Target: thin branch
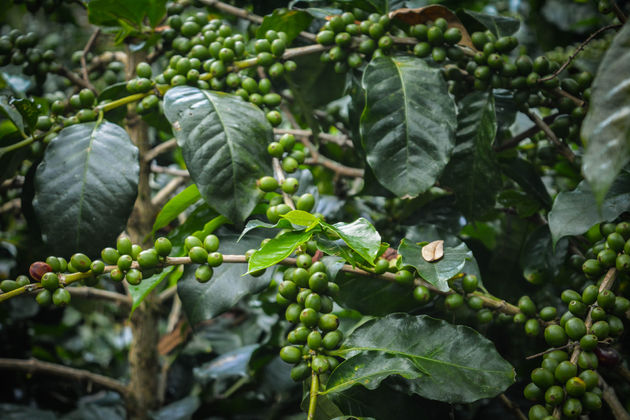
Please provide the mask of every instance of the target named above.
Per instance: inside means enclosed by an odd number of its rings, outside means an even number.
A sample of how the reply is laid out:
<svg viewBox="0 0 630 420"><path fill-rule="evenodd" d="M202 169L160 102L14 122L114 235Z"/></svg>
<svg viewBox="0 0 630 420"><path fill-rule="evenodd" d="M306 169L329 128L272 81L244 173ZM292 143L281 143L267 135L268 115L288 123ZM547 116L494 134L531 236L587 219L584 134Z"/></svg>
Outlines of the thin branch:
<svg viewBox="0 0 630 420"><path fill-rule="evenodd" d="M347 136L343 135L337 135L325 133L318 133L318 139L327 142L334 143L340 146L345 147L353 147L353 143ZM298 137L303 137L312 138L313 134L311 130L297 129L292 129L274 128L274 133L282 135L283 134L291 134Z"/></svg>
<svg viewBox="0 0 630 420"><path fill-rule="evenodd" d="M306 55L324 51L330 48L330 46L326 46L319 44L313 44L315 45L310 45L302 47L292 48L286 50L282 56L282 59L287 60L291 59L298 56Z"/></svg>
<svg viewBox="0 0 630 420"><path fill-rule="evenodd" d="M608 385L601 375L598 374L600 383L603 391L602 396L608 405L613 415L616 420L630 420L630 416L626 410L623 405L619 400L615 392L614 388Z"/></svg>
<svg viewBox="0 0 630 420"><path fill-rule="evenodd" d="M17 198L12 199L4 203L0 206L0 214L6 213L10 213L14 212L18 213L21 209L21 198L17 197Z"/></svg>
<svg viewBox="0 0 630 420"><path fill-rule="evenodd" d="M526 360L529 360L534 359L557 350L562 350L574 347L574 346L578 344L575 343L566 343L568 344L558 347L553 347L546 350L526 357Z"/></svg>
<svg viewBox="0 0 630 420"><path fill-rule="evenodd" d="M91 287L72 287L67 289L70 293L73 296L85 298L94 298L106 300L109 300L117 304L122 306L131 307L132 303L132 299L130 297L123 294L95 288Z"/></svg>
<svg viewBox="0 0 630 420"><path fill-rule="evenodd" d="M542 129L537 125L533 125L533 126L500 144L493 147L494 151L498 152L506 150L516 146L522 141L526 139L531 137L540 131ZM547 124L551 124L560 114L556 113L543 118L543 121Z"/></svg>
<svg viewBox="0 0 630 420"><path fill-rule="evenodd" d="M622 24L625 24L627 20L627 17L619 7L616 2L616 1L612 0L611 4L613 12Z"/></svg>
<svg viewBox="0 0 630 420"><path fill-rule="evenodd" d="M585 102L579 98L578 98L562 89L558 88L557 88L552 91L559 96L563 96L568 98L574 102L576 106L584 106Z"/></svg>
<svg viewBox="0 0 630 420"><path fill-rule="evenodd" d="M153 164L155 165L151 165L151 171L155 173L162 173L178 177L189 177L190 175L188 171L186 170L160 166Z"/></svg>
<svg viewBox="0 0 630 420"><path fill-rule="evenodd" d="M522 420L527 420L527 418L517 405L510 400L506 395L502 393L499 396L500 401L514 414L517 419Z"/></svg>
<svg viewBox="0 0 630 420"><path fill-rule="evenodd" d="M0 358L0 369L25 371L32 374L37 373L45 373L68 378L80 381L86 381L94 383L115 391L125 396L127 392L127 387L121 382L112 378L90 372L86 370L73 368L34 359L27 360L6 358Z"/></svg>
<svg viewBox="0 0 630 420"><path fill-rule="evenodd" d="M24 184L25 177L20 175L16 175L16 176L10 179L8 179L4 181L0 184L0 191L5 191L7 190L21 188Z"/></svg>
<svg viewBox="0 0 630 420"><path fill-rule="evenodd" d="M160 293L159 298L158 298L161 304L162 303L171 298L177 295L177 287L175 286L167 289Z"/></svg>
<svg viewBox="0 0 630 420"><path fill-rule="evenodd" d="M559 69L552 74L542 78L538 79L539 82L543 82L554 78L558 76L576 57L593 39L603 32L609 29L617 28L623 26L620 24L615 24L603 27L594 32L583 42L582 42L563 64L561 65Z"/></svg>
<svg viewBox="0 0 630 420"><path fill-rule="evenodd" d="M559 150L559 151L568 161L573 163L575 160L575 156L572 150L565 144L560 141L555 134L547 124L539 117L535 113L528 110L525 113L534 123L544 131L547 136L551 141Z"/></svg>
<svg viewBox="0 0 630 420"><path fill-rule="evenodd" d="M83 79L92 91L96 93L96 90L92 84L90 83L89 78L87 67L86 57L89 52L93 46L100 33L100 28L97 28L91 35L82 52L81 59L80 59L82 71Z"/></svg>
<svg viewBox="0 0 630 420"><path fill-rule="evenodd" d="M307 420L314 420L317 406L317 398L319 391L319 377L317 373L313 369L311 376L311 380L309 402Z"/></svg>
<svg viewBox="0 0 630 420"><path fill-rule="evenodd" d="M272 164L274 173L274 176L277 180L280 185L286 180L285 175L280 163L279 159L274 157L272 160ZM287 205L292 209L295 210L295 205L289 194L283 191L282 190L282 194L284 202Z"/></svg>
<svg viewBox="0 0 630 420"><path fill-rule="evenodd" d="M320 154L316 154L317 157L310 158L305 160L305 164L312 165L320 165L334 171L337 175L358 178L362 178L364 175L364 169L350 167L343 165Z"/></svg>
<svg viewBox="0 0 630 420"><path fill-rule="evenodd" d="M71 81L71 82L79 87L83 88L87 88L91 90L91 84L86 82L81 78L76 75L70 70L63 66L60 66L56 73L61 76L65 77Z"/></svg>
<svg viewBox="0 0 630 420"><path fill-rule="evenodd" d="M184 183L185 183L189 175L185 177L182 176L176 177L171 180L159 191L156 194L151 200L151 204L154 206L160 206L165 203L174 192Z"/></svg>
<svg viewBox="0 0 630 420"><path fill-rule="evenodd" d="M162 143L161 143L153 148L147 152L143 158L146 163L151 161L161 154L174 149L177 147L177 143L176 139L171 139Z"/></svg>

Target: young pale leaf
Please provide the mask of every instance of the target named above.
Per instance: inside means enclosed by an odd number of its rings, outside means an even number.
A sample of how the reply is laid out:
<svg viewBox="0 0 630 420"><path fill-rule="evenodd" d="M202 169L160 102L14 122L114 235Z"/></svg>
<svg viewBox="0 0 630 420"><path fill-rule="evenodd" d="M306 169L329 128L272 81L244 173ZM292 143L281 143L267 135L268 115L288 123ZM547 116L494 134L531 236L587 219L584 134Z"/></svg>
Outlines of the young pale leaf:
<svg viewBox="0 0 630 420"><path fill-rule="evenodd" d="M172 198L164 205L156 217L152 230L152 234L158 230L166 226L180 214L201 198L201 196L195 184L192 184Z"/></svg>
<svg viewBox="0 0 630 420"><path fill-rule="evenodd" d="M442 259L436 262L427 262L422 255L422 247L403 238L399 246L398 253L402 256L402 265L409 265L414 267L422 278L437 287L443 291L449 291L448 281L450 278L461 272L467 260L474 258L471 252L463 242L455 247L446 247L444 250L444 255Z"/></svg>
<svg viewBox="0 0 630 420"><path fill-rule="evenodd" d="M202 196L211 206L236 223L241 223L247 218L255 206L262 192L256 187L256 180L271 171L266 150L267 144L273 140L273 131L264 114L259 108L243 101L236 96L218 92L211 92L189 87L175 87L167 92L164 101L164 110L167 118L172 125L189 171Z"/></svg>
<svg viewBox="0 0 630 420"><path fill-rule="evenodd" d="M351 223L338 223L331 225L324 222L320 222L321 226L334 232L353 250L371 264L373 264L375 259L378 255L381 243L381 237L372 224L364 218L360 218Z"/></svg>
<svg viewBox="0 0 630 420"><path fill-rule="evenodd" d="M587 181L583 181L572 191L559 193L554 201L552 209L548 216L550 229L553 241L553 247L563 236L583 234L596 223L609 220L613 220L623 212L630 210L630 172L623 170L614 182L600 206L596 202L592 191Z"/></svg>
<svg viewBox="0 0 630 420"><path fill-rule="evenodd" d="M308 212L300 210L293 210L281 216L283 218L295 225L302 226L310 226L318 221L318 218Z"/></svg>
<svg viewBox="0 0 630 420"><path fill-rule="evenodd" d="M100 124L90 123L77 124L63 129L56 138L52 140L46 149L43 161L39 164L35 177L35 197L33 203L42 231L43 240L53 247L58 255L70 255L78 250L92 256L98 255L101 249L113 243L120 232L124 229L136 198L139 172L138 151L124 129L115 124L104 121Z"/></svg>
<svg viewBox="0 0 630 420"><path fill-rule="evenodd" d="M362 85L366 92L366 103L360 122L360 132L368 163L379 183L400 197L407 196L414 197L432 187L448 162L455 143L456 113L454 102L448 92L446 84L438 69L429 67L423 59L407 56L381 57L372 60L365 70Z"/></svg>
<svg viewBox="0 0 630 420"><path fill-rule="evenodd" d="M627 70L630 66L630 24L626 24L615 37L610 47L606 52L601 62L596 76L593 82L591 99L586 117L582 125L581 134L586 143L586 147L582 165L582 172L589 183L599 204L603 202L607 192L620 171L630 160L630 74Z"/></svg>
<svg viewBox="0 0 630 420"><path fill-rule="evenodd" d="M495 153L491 147L497 131L497 124L494 101L494 96L487 92L474 92L463 98L458 115L458 124L456 138L456 145L453 155L444 172L442 183L452 189L455 193L457 206L468 219L476 219L494 208L495 198L497 192L501 186L501 175Z"/></svg>
<svg viewBox="0 0 630 420"><path fill-rule="evenodd" d="M403 378L400 382L405 391L430 399L452 403L469 403L484 398L491 398L501 393L514 382L515 374L513 367L498 354L493 343L471 328L464 326L457 326L424 315L392 314L383 318L370 320L356 329L345 341L341 353L350 356L330 374L325 394L341 392L355 385L361 385L369 389L376 389L388 376L397 375Z"/></svg>
<svg viewBox="0 0 630 420"><path fill-rule="evenodd" d="M315 231L290 231L270 240L260 249L255 252L249 259L248 273L250 273L264 269L274 265L288 257L293 253L298 246L306 242L310 239Z"/></svg>

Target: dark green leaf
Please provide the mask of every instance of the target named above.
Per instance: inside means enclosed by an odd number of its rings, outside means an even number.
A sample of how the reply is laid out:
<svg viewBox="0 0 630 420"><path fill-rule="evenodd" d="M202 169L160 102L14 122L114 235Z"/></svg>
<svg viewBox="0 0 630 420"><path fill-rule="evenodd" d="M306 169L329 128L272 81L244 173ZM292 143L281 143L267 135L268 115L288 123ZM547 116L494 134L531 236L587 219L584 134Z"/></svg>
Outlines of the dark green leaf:
<svg viewBox="0 0 630 420"><path fill-rule="evenodd" d="M148 278L143 279L139 285L129 285L129 293L132 298L132 307L130 313L130 318L133 313L146 297L150 293L172 272L175 266L168 266L160 272Z"/></svg>
<svg viewBox="0 0 630 420"><path fill-rule="evenodd" d="M117 125L105 121L100 124L90 123L79 124L63 129L55 139L47 146L43 160L37 169L35 181L35 197L33 203L42 231L44 241L55 248L59 255L67 256L78 251L91 255L97 255L103 247L110 245L124 228L136 198L139 171L138 152L124 129Z"/></svg>
<svg viewBox="0 0 630 420"><path fill-rule="evenodd" d="M250 273L270 267L290 256L298 246L308 241L313 234L313 230L309 231L301 230L303 231L290 231L270 240L260 249L255 252L249 259L248 272Z"/></svg>
<svg viewBox="0 0 630 420"><path fill-rule="evenodd" d="M565 261L568 249L568 240L560 241L557 246L553 245L549 228L546 224L535 229L529 236L523 246L520 258L520 264L524 271L526 278L529 273L536 271L542 274L549 280L555 278L559 270Z"/></svg>
<svg viewBox="0 0 630 420"><path fill-rule="evenodd" d="M166 117L172 125L189 171L203 198L221 213L236 223L240 223L246 219L254 208L261 193L256 186L256 180L265 174L271 173L266 147L273 138L273 131L264 114L260 109L236 96L218 92L210 92L190 87L176 87L168 91L164 99L164 108Z"/></svg>
<svg viewBox="0 0 630 420"><path fill-rule="evenodd" d="M492 145L497 131L497 124L494 105L494 98L489 92L476 92L468 95L462 100L458 116L458 124L456 136L456 145L453 155L444 172L443 182L455 192L458 207L466 217L475 220L494 208L496 191L501 187L501 175Z"/></svg>
<svg viewBox="0 0 630 420"><path fill-rule="evenodd" d="M122 26L125 31L132 28L141 31L144 18L148 17L150 26L155 27L166 14L166 0L136 0L132 1L118 0L91 0L88 4L88 18L90 22L95 25L112 26Z"/></svg>
<svg viewBox="0 0 630 420"><path fill-rule="evenodd" d="M176 227L173 231L168 234L168 237L171 241L173 245L173 250L171 255L178 256L183 256L185 253L183 245L186 237L193 234L203 240L204 236L195 233L202 231L209 220L214 220L217 216L217 212L210 208L206 203L202 203L189 215L183 224Z"/></svg>
<svg viewBox="0 0 630 420"><path fill-rule="evenodd" d="M276 224L271 224L257 219L253 219L248 221L243 231L239 237L239 241L247 233L252 230L258 228L291 228L291 223L284 219L280 219Z"/></svg>
<svg viewBox="0 0 630 420"><path fill-rule="evenodd" d="M342 258L345 261L353 266L369 264L365 260L350 248L341 240L334 241L327 238L326 235L319 234L314 236L318 249L322 251L324 254L337 256Z"/></svg>
<svg viewBox="0 0 630 420"><path fill-rule="evenodd" d="M256 32L256 38L265 38L265 33L269 30L282 31L287 34L287 45L291 44L294 38L298 36L300 32L306 30L312 21L312 16L305 12L299 10L277 9L270 15L265 16L259 28Z"/></svg>
<svg viewBox="0 0 630 420"><path fill-rule="evenodd" d="M493 343L471 328L464 326L454 326L442 320L434 319L424 315L392 314L380 319L370 320L356 329L344 342L341 352L351 357L336 368L330 376L325 393L339 392L358 384L370 389L376 389L384 379L397 374L406 380L401 381L407 391L431 399L453 403L468 403L484 398L494 397L502 392L514 382L515 372L511 365L498 354Z"/></svg>
<svg viewBox="0 0 630 420"><path fill-rule="evenodd" d="M243 276L247 269L246 264L233 264L224 264L214 269L214 275L208 283L202 284L195 279L195 271L198 265L187 265L181 278L178 283L178 294L182 302L185 314L193 328L203 321L211 319L231 308L245 296L258 292L269 284L270 272L258 277L254 277L247 275ZM225 254L242 254L249 249L258 247L262 238L252 235L236 243L237 235L220 236L221 244L221 252Z"/></svg>
<svg viewBox="0 0 630 420"><path fill-rule="evenodd" d="M523 192L515 190L503 190L497 197L499 203L508 208L514 208L520 217L530 217L540 209L540 203L530 196Z"/></svg>
<svg viewBox="0 0 630 420"><path fill-rule="evenodd" d="M543 207L547 209L551 208L552 201L545 186L533 165L527 161L522 159L509 159L501 162L501 167L504 173L522 187L524 191L539 201Z"/></svg>
<svg viewBox="0 0 630 420"><path fill-rule="evenodd" d="M340 288L339 295L334 299L343 307L356 310L365 315L383 316L393 312L416 310L420 305L413 297L410 288L375 277L356 276L346 273L340 273L337 277L336 281Z"/></svg>
<svg viewBox="0 0 630 420"><path fill-rule="evenodd" d="M201 196L195 184L192 184L172 198L164 205L156 217L152 230L152 234L158 230L166 226L180 214L201 198Z"/></svg>
<svg viewBox="0 0 630 420"><path fill-rule="evenodd" d="M295 95L297 104L302 110L312 109L326 104L335 99L339 98L344 88L345 80L345 76L336 73L331 64L326 64L321 62L318 54L307 54L309 55L299 56L294 59L300 70L286 76L290 84L291 88ZM327 89L321 89L325 85Z"/></svg>
<svg viewBox="0 0 630 420"><path fill-rule="evenodd" d="M558 193L549 216L549 224L554 246L560 238L570 235L584 234L590 227L599 222L613 220L623 212L630 210L630 172L623 170L609 189L603 202L598 206L592 191L587 181L582 181L574 191Z"/></svg>
<svg viewBox="0 0 630 420"><path fill-rule="evenodd" d="M370 222L363 218L360 218L351 223L338 223L331 225L324 222L320 222L321 226L334 232L352 249L367 261L372 264L377 256L381 243L381 237Z"/></svg>
<svg viewBox="0 0 630 420"><path fill-rule="evenodd" d="M432 187L448 162L455 143L456 115L454 101L448 93L446 84L438 69L430 68L423 59L407 56L380 57L371 61L365 71L362 82L363 87L366 91L366 105L361 118L361 135L368 162L379 182L400 197L407 196L414 197Z"/></svg>
<svg viewBox="0 0 630 420"><path fill-rule="evenodd" d="M516 19L503 16L486 14L472 11L470 10L463 10L458 11L457 15L467 28L477 31L482 31L486 29L490 30L496 37L500 37L512 35L517 32L520 26L520 21Z"/></svg>
<svg viewBox="0 0 630 420"><path fill-rule="evenodd" d="M25 136L25 128L23 119L22 115L18 111L13 105L9 104L7 96L0 96L0 113L4 114L18 129L23 136Z"/></svg>
<svg viewBox="0 0 630 420"><path fill-rule="evenodd" d="M224 354L194 369L195 378L202 383L206 383L213 379L218 379L237 376L245 377L248 376L248 364L253 352L260 346L256 345L248 345L234 350Z"/></svg>
<svg viewBox="0 0 630 420"><path fill-rule="evenodd" d="M443 291L449 291L448 281L450 278L461 272L467 260L474 259L472 253L464 243L453 247L444 247L444 254L443 258L435 262L428 262L423 258L421 253L422 247L403 238L399 246L398 251L402 258L402 264L413 266L418 272L423 279L437 287Z"/></svg>
<svg viewBox="0 0 630 420"><path fill-rule="evenodd" d="M627 70L630 65L630 24L625 24L613 41L602 60L592 86L592 93L587 115L582 125L581 134L586 144L586 148L582 165L582 171L589 182L597 200L601 204L617 175L630 160L630 76Z"/></svg>
<svg viewBox="0 0 630 420"><path fill-rule="evenodd" d="M171 403L163 407L151 416L152 420L182 420L191 419L201 404L200 398L192 395Z"/></svg>
<svg viewBox="0 0 630 420"><path fill-rule="evenodd" d="M31 132L35 130L35 126L39 115L40 114L39 107L33 100L29 99L14 99L9 102L16 108L23 118L23 120L26 124Z"/></svg>

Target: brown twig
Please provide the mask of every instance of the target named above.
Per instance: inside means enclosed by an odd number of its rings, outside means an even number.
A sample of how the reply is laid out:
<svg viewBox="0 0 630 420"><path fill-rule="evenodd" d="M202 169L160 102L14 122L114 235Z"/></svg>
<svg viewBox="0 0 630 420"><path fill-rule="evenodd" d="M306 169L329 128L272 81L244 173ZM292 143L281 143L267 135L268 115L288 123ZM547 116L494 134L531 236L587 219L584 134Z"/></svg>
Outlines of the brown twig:
<svg viewBox="0 0 630 420"><path fill-rule="evenodd" d="M70 294L73 296L85 298L94 298L112 301L113 302L119 305L129 307L132 305L132 301L130 297L120 293L108 291L91 287L70 287L66 289L70 292Z"/></svg>
<svg viewBox="0 0 630 420"><path fill-rule="evenodd" d="M287 60L291 59L298 56L306 55L324 51L330 48L330 46L326 46L319 44L313 44L315 45L310 45L302 47L293 48L287 49L283 55L282 54L282 59Z"/></svg>
<svg viewBox="0 0 630 420"><path fill-rule="evenodd" d="M582 100L560 88L557 88L552 91L559 96L563 96L568 98L574 102L576 106L584 106L585 102Z"/></svg>
<svg viewBox="0 0 630 420"><path fill-rule="evenodd" d="M527 418L517 405L510 400L506 395L502 393L502 394L499 395L499 399L507 409L509 409L514 415L517 419L522 420L527 420Z"/></svg>
<svg viewBox="0 0 630 420"><path fill-rule="evenodd" d="M70 70L63 66L60 66L56 73L61 76L65 77L71 81L71 82L79 87L83 88L87 88L92 90L90 83L86 83L83 79L77 76Z"/></svg>
<svg viewBox="0 0 630 420"><path fill-rule="evenodd" d="M357 178L362 178L364 175L364 169L350 167L340 164L333 160L327 158L318 153L315 157L305 160L305 164L310 165L320 165L329 169L336 173L337 175L350 177Z"/></svg>
<svg viewBox="0 0 630 420"><path fill-rule="evenodd" d="M146 153L143 159L147 162L151 161L161 154L176 148L177 147L177 143L176 139L171 139L156 146Z"/></svg>
<svg viewBox="0 0 630 420"><path fill-rule="evenodd" d="M21 188L24 184L24 180L25 180L24 176L18 175L15 176L15 177L8 179L4 181L0 184L0 191L5 191L7 190Z"/></svg>
<svg viewBox="0 0 630 420"><path fill-rule="evenodd" d="M558 347L553 347L546 350L526 357L526 360L530 360L539 357L557 350L562 350L574 347L577 343L567 343L566 345Z"/></svg>
<svg viewBox="0 0 630 420"><path fill-rule="evenodd" d="M611 1L612 10L613 12L622 24L625 24L627 20L627 17L619 7L616 2L615 0Z"/></svg>
<svg viewBox="0 0 630 420"><path fill-rule="evenodd" d="M272 160L272 164L274 173L274 176L280 185L285 181L285 175L280 163L279 159L274 157ZM292 209L295 210L295 205L289 194L283 191L282 194L284 202L287 205Z"/></svg>
<svg viewBox="0 0 630 420"><path fill-rule="evenodd" d="M619 400L613 388L606 383L602 376L598 374L599 376L599 381L603 391L602 396L604 400L608 405L613 415L616 420L630 420L630 416L622 404Z"/></svg>
<svg viewBox="0 0 630 420"><path fill-rule="evenodd" d="M6 358L0 358L0 369L11 370L18 370L25 371L32 374L37 373L45 373L68 378L80 381L87 381L115 391L125 396L128 388L121 382L112 378L90 372L86 370L73 368L34 359L27 360Z"/></svg>
<svg viewBox="0 0 630 420"><path fill-rule="evenodd" d="M10 213L14 212L19 213L21 209L21 199L22 198L18 197L7 201L0 206L0 214L6 213Z"/></svg>
<svg viewBox="0 0 630 420"><path fill-rule="evenodd" d="M176 177L171 180L151 198L151 204L156 207L163 205L176 190L189 178L189 175L185 176L180 176Z"/></svg>
<svg viewBox="0 0 630 420"><path fill-rule="evenodd" d="M616 24L603 27L594 32L583 42L582 42L563 64L561 65L559 69L550 75L546 76L542 78L538 79L538 82L542 82L553 79L559 75L575 58L593 39L603 32L609 29L617 28L623 25L620 24Z"/></svg>
<svg viewBox="0 0 630 420"><path fill-rule="evenodd" d="M86 57L89 52L93 46L100 33L100 28L97 28L91 35L82 52L81 59L80 58L83 79L89 87L89 89L96 93L96 90L89 80L89 77L87 67Z"/></svg>
<svg viewBox="0 0 630 420"><path fill-rule="evenodd" d="M327 142L334 143L340 146L345 147L353 147L353 143L347 136L343 135L337 135L325 133L318 133L318 139ZM297 129L298 128L292 129L274 128L274 134L292 134L298 137L305 137L312 138L313 134L311 130Z"/></svg>
<svg viewBox="0 0 630 420"><path fill-rule="evenodd" d="M516 146L522 141L526 139L531 137L540 131L542 129L537 125L535 125L500 144L493 147L494 151L498 152L506 150ZM556 113L543 118L543 121L547 124L551 124L560 114Z"/></svg>
<svg viewBox="0 0 630 420"><path fill-rule="evenodd" d="M167 167L159 166L154 164L152 165L151 166L151 171L155 173L162 173L178 177L190 177L190 173L186 170Z"/></svg>
<svg viewBox="0 0 630 420"><path fill-rule="evenodd" d="M542 130L556 147L558 148L560 153L570 162L575 162L575 156L572 150L565 144L560 141L555 134L547 124L539 117L534 112L527 110L525 113L536 125L542 129Z"/></svg>

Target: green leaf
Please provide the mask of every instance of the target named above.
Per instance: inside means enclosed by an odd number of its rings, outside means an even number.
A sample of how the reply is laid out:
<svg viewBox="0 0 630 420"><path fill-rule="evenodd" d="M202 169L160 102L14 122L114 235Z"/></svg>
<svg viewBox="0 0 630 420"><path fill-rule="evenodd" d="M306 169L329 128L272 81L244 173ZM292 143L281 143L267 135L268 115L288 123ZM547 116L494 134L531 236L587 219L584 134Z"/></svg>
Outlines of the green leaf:
<svg viewBox="0 0 630 420"><path fill-rule="evenodd" d="M340 286L340 291L338 295L335 299L342 307L356 310L365 315L379 316L383 316L393 312L411 311L422 306L413 297L409 287L404 286L375 277L356 276L346 273L340 273L335 281Z"/></svg>
<svg viewBox="0 0 630 420"><path fill-rule="evenodd" d="M586 144L582 167L583 174L590 184L598 203L601 204L617 175L630 160L630 76L627 70L630 65L630 24L626 24L615 37L610 47L606 52L601 62L596 76L593 82L591 99L586 117L582 125L581 134Z"/></svg>
<svg viewBox="0 0 630 420"><path fill-rule="evenodd" d="M173 270L176 266L168 266L160 272L142 280L142 282L138 285L129 285L129 293L132 298L132 307L130 313L130 317L136 309L142 302L150 292L154 290Z"/></svg>
<svg viewBox="0 0 630 420"><path fill-rule="evenodd" d="M302 226L310 226L315 223L317 223L319 219L312 214L308 212L300 210L293 210L281 216L283 218L295 225Z"/></svg>
<svg viewBox="0 0 630 420"><path fill-rule="evenodd" d="M516 182L527 193L540 202L543 207L547 209L551 208L552 201L546 188L540 177L537 173L535 167L528 161L521 159L509 159L501 162L501 168L505 174Z"/></svg>
<svg viewBox="0 0 630 420"><path fill-rule="evenodd" d="M150 26L154 28L159 24L162 19L166 14L166 0L135 0L131 1L121 0L91 0L88 4L87 8L89 22L95 25L110 26L121 26L124 32L130 32L129 29L141 31L143 23L145 17L148 17Z"/></svg>
<svg viewBox="0 0 630 420"><path fill-rule="evenodd" d="M624 212L630 210L630 172L623 170L612 185L602 203L598 206L592 191L587 181L583 181L572 191L559 193L548 216L548 220L554 246L563 236L583 234L594 224L604 221L612 221Z"/></svg>
<svg viewBox="0 0 630 420"><path fill-rule="evenodd" d="M494 208L495 196L502 183L500 170L492 146L497 130L497 125L494 102L494 96L488 92L474 92L463 98L458 115L458 124L456 138L456 145L453 155L444 172L443 181L446 186L450 186L455 193L458 207L466 217L475 220Z"/></svg>
<svg viewBox="0 0 630 420"><path fill-rule="evenodd" d="M202 241L205 237L200 234L206 225L219 217L223 218L223 216L217 216L217 212L211 208L205 202L201 204L190 213L184 222L184 223L178 226L171 232L167 236L173 245L172 256L182 256L186 253L183 245L186 237L192 235L199 237Z"/></svg>
<svg viewBox="0 0 630 420"><path fill-rule="evenodd" d="M432 187L448 162L455 143L456 112L454 102L447 90L447 86L439 70L428 66L424 60L409 56L378 57L369 63L364 73L362 84L366 92L366 105L361 118L360 131L368 162L379 182L398 196L414 197Z"/></svg>
<svg viewBox="0 0 630 420"><path fill-rule="evenodd" d="M236 376L245 377L249 376L248 369L248 364L253 353L260 346L255 344L241 347L226 353L198 367L194 368L194 375L196 380L203 384L207 383L213 379L222 379Z"/></svg>
<svg viewBox="0 0 630 420"><path fill-rule="evenodd" d="M9 102L18 110L22 117L24 121L28 127L30 132L34 131L37 120L40 113L39 109L39 105L35 103L32 99L14 99Z"/></svg>
<svg viewBox="0 0 630 420"><path fill-rule="evenodd" d="M547 277L544 279L550 281L557 276L566 259L568 248L568 240L561 240L556 247L552 240L548 225L542 225L535 229L529 236L523 245L519 262L524 271L524 275L527 280L528 273L537 272Z"/></svg>
<svg viewBox="0 0 630 420"><path fill-rule="evenodd" d="M231 264L224 264L214 269L214 275L208 283L199 283L195 278L195 272L197 265L187 265L184 270L184 274L177 284L178 295L182 301L184 311L193 329L204 321L211 319L231 308L245 296L258 292L268 286L272 273L266 273L258 278L247 275L243 276L247 269L247 264ZM252 235L236 243L237 235L220 235L221 245L221 251L225 254L243 254L249 249L257 247L263 238L259 236Z"/></svg>
<svg viewBox="0 0 630 420"><path fill-rule="evenodd" d="M37 169L35 177L35 196L33 203L45 242L55 248L58 255L67 256L79 251L92 256L97 255L103 247L110 245L125 227L136 198L139 172L138 151L124 129L117 125L105 121L100 124L90 123L77 124L64 129L47 146L43 160Z"/></svg>
<svg viewBox="0 0 630 420"><path fill-rule="evenodd" d="M267 173L271 173L266 147L273 139L273 131L263 112L257 107L233 95L217 92L210 92L190 87L176 87L168 91L164 99L164 109L166 117L172 125L189 171L203 198L221 213L236 223L241 223L249 216L262 193L256 186L256 180Z"/></svg>
<svg viewBox="0 0 630 420"><path fill-rule="evenodd" d="M26 137L25 130L24 121L22 115L18 111L13 105L9 104L7 96L0 96L0 114L4 114L18 129L23 136Z"/></svg>
<svg viewBox="0 0 630 420"><path fill-rule="evenodd" d="M496 37L500 37L512 35L517 32L520 26L520 21L516 19L503 16L486 14L472 11L470 10L462 10L457 13L457 15L467 28L472 31L482 31L486 29L490 30Z"/></svg>
<svg viewBox="0 0 630 420"><path fill-rule="evenodd" d="M280 219L276 224L271 224L257 219L253 219L248 221L244 229L238 239L240 241L241 238L245 236L245 234L254 229L259 228L281 228L279 229L287 228L291 228L291 223L284 219Z"/></svg>
<svg viewBox="0 0 630 420"><path fill-rule="evenodd" d="M373 264L375 259L378 255L381 243L381 237L372 224L362 217L351 223L337 223L333 225L328 224L322 221L320 223L321 226L334 232L352 249L369 263Z"/></svg>
<svg viewBox="0 0 630 420"><path fill-rule="evenodd" d="M191 395L162 407L156 412L151 414L151 420L183 420L192 418L194 414L201 405L200 397Z"/></svg>
<svg viewBox="0 0 630 420"><path fill-rule="evenodd" d="M497 198L498 202L504 206L510 208L514 208L520 217L530 217L540 209L540 203L532 198L532 197L523 192L515 190L505 190L500 192Z"/></svg>
<svg viewBox="0 0 630 420"><path fill-rule="evenodd" d="M300 32L306 30L309 26L313 18L313 17L304 11L283 9L275 9L271 15L266 15L256 33L256 38L264 38L267 31L269 30L282 31L287 34L287 45L290 45L293 40L298 36Z"/></svg>
<svg viewBox="0 0 630 420"><path fill-rule="evenodd" d="M498 354L493 343L471 328L464 326L454 326L445 321L431 318L425 315L392 314L383 318L371 320L360 326L346 339L342 348L339 352L351 356L332 372L327 384L326 394L340 392L358 384L370 389L376 389L385 378L394 375L402 376L401 389L430 399L452 403L468 403L498 395L514 382L515 372L511 365Z"/></svg>
<svg viewBox="0 0 630 420"><path fill-rule="evenodd" d="M308 241L313 234L313 231L300 230L302 231L290 231L270 240L260 249L255 252L249 259L248 273L258 271L274 265L288 257L293 253L298 246Z"/></svg>
<svg viewBox="0 0 630 420"><path fill-rule="evenodd" d="M354 267L367 264L367 262L360 256L347 246L340 240L336 241L328 239L324 234L317 234L315 237L317 248L325 254L330 255L338 256Z"/></svg>
<svg viewBox="0 0 630 420"><path fill-rule="evenodd" d="M164 205L156 217L152 230L152 234L158 230L166 226L180 214L201 198L201 196L195 184L192 184L172 198Z"/></svg>
<svg viewBox="0 0 630 420"><path fill-rule="evenodd" d="M437 287L443 291L449 291L448 280L462 271L467 261L473 259L472 251L468 249L464 242L454 247L444 247L444 254L443 258L435 262L428 262L423 258L421 253L422 247L403 238L399 246L398 251L402 258L402 264L413 266L418 272L423 279Z"/></svg>

